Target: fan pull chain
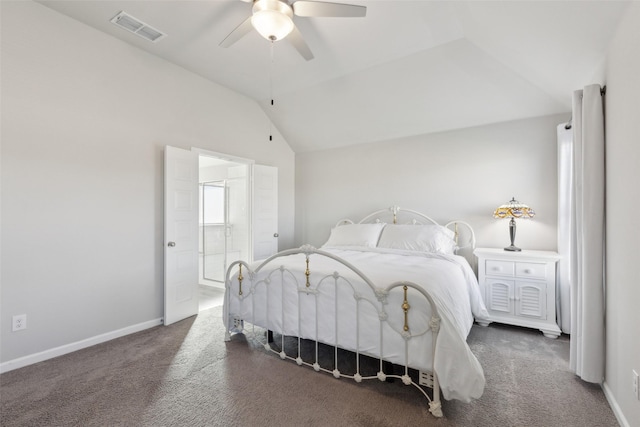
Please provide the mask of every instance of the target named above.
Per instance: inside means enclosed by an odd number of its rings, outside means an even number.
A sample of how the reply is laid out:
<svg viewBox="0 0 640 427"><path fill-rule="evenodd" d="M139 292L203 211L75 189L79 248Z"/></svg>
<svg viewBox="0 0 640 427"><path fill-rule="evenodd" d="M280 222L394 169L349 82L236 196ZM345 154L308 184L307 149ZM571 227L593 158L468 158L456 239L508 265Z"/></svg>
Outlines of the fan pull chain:
<svg viewBox="0 0 640 427"><path fill-rule="evenodd" d="M270 91L271 105L272 109L274 105L273 92L273 74L274 52L274 40L271 40L270 53L269 79ZM272 124L272 120L269 118L269 141L273 140Z"/></svg>

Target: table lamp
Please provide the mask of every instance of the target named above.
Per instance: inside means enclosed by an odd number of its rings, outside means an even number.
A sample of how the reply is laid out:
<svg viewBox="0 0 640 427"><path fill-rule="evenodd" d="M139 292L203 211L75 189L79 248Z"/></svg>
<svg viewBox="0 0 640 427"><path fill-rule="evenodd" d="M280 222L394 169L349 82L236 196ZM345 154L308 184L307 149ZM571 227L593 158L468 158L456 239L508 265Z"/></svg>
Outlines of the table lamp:
<svg viewBox="0 0 640 427"><path fill-rule="evenodd" d="M515 218L520 218L525 219L535 217L535 211L528 206L519 202L513 197L508 203L500 206L494 211L493 218L510 218L509 227L511 245L503 249L506 251L521 251L521 249L515 246L514 243L516 231L516 225Z"/></svg>

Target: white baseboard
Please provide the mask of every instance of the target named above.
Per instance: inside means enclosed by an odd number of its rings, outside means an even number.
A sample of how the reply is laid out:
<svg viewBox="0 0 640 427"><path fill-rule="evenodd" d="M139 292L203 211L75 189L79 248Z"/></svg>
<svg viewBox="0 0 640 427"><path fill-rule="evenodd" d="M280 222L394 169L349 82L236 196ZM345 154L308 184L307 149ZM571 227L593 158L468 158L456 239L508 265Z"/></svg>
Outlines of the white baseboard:
<svg viewBox="0 0 640 427"><path fill-rule="evenodd" d="M603 382L602 386L605 396L617 419L621 427L631 427L631 424L627 420L616 401L611 391L606 382Z"/></svg>
<svg viewBox="0 0 640 427"><path fill-rule="evenodd" d="M54 348L8 361L0 364L0 373L6 372L50 359L79 350L108 341L163 324L163 318L156 319L123 328L79 341Z"/></svg>

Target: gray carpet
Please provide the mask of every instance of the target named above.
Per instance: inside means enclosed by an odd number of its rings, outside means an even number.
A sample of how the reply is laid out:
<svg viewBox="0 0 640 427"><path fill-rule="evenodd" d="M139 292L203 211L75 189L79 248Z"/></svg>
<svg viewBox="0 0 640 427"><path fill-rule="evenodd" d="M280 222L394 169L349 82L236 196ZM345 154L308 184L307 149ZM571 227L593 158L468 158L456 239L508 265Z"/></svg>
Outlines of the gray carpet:
<svg viewBox="0 0 640 427"><path fill-rule="evenodd" d="M234 336L231 342L224 343L220 306L202 312L197 316L167 327L161 326L4 374L0 375L0 426L252 426L267 425L290 426L496 426L618 426L599 386L583 383L568 370L568 339L549 340L536 331L495 325L485 328L474 326L468 342L486 370L487 386L481 399L469 404L453 401L443 402L444 419L435 419L429 414L426 399L414 388L395 383L372 381L359 384L347 379L338 380L329 375L283 360L240 335ZM349 355L340 369L348 369Z"/></svg>

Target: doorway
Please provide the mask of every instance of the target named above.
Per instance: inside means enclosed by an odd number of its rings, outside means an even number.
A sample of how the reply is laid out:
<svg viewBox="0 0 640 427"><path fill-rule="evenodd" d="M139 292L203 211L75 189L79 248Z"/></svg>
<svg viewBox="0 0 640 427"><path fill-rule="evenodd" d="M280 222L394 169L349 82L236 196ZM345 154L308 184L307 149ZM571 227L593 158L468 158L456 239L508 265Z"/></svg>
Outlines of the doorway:
<svg viewBox="0 0 640 427"><path fill-rule="evenodd" d="M228 221L227 185L225 180L199 183L199 250L201 275L201 282L210 281L220 283L224 281L224 272L226 268L226 259L228 247L228 237L232 226Z"/></svg>
<svg viewBox="0 0 640 427"><path fill-rule="evenodd" d="M227 266L234 261L241 259L249 259L250 250L249 183L249 164L209 154L200 153L198 157L199 177L199 219L198 223L199 257L199 311L221 304L224 292L224 283Z"/></svg>
<svg viewBox="0 0 640 427"><path fill-rule="evenodd" d="M278 251L277 180L277 167L262 165L254 165L254 161L194 148L188 150L170 146L165 146L164 166L164 324L168 325L196 314L203 308L200 302L200 289L214 291L221 302L224 290L224 277L219 283L216 277L205 273L205 245L223 245L222 266L210 267L224 272L232 262L240 259L248 262L263 259ZM220 219L206 219L200 204L199 187L204 192L218 193L217 198L223 200L222 215L226 216L223 223ZM205 232L204 227L222 224L224 243L214 240L200 241Z"/></svg>

